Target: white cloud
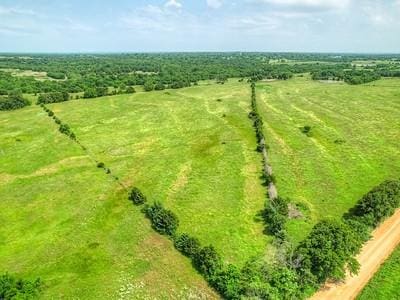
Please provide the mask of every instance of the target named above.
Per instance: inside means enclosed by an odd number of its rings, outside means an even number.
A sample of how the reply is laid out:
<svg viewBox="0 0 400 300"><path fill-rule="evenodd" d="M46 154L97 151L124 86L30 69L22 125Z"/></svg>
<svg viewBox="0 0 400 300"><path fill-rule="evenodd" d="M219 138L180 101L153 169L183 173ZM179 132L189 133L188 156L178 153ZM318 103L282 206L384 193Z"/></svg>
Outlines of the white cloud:
<svg viewBox="0 0 400 300"><path fill-rule="evenodd" d="M291 7L299 8L320 9L342 9L348 7L350 3L350 0L259 0L259 2L261 2L278 6Z"/></svg>
<svg viewBox="0 0 400 300"><path fill-rule="evenodd" d="M223 1L221 0L206 0L207 5L212 8L215 9L217 9L221 7L223 3Z"/></svg>
<svg viewBox="0 0 400 300"><path fill-rule="evenodd" d="M177 0L169 0L165 3L165 7L177 8L178 9L182 7L182 4Z"/></svg>

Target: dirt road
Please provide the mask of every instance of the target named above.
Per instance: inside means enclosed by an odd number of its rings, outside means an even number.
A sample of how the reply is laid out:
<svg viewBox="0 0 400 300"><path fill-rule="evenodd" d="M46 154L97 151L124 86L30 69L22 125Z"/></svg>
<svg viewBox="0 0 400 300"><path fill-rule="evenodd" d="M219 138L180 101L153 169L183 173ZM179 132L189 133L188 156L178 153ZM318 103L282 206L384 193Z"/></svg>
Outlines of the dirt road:
<svg viewBox="0 0 400 300"><path fill-rule="evenodd" d="M361 267L358 275L353 277L348 275L344 283L340 284L327 284L310 299L313 300L346 300L355 299L359 293L385 260L392 252L400 242L400 208L395 214L383 223L373 232L371 240L365 244L357 258L361 265Z"/></svg>

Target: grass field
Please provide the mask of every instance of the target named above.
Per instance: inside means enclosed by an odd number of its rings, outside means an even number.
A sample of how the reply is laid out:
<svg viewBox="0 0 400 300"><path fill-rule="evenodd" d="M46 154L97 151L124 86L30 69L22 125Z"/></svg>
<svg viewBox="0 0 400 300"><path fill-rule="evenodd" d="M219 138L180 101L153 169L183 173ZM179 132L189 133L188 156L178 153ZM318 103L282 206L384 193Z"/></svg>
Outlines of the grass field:
<svg viewBox="0 0 400 300"><path fill-rule="evenodd" d="M367 300L372 299L377 300L396 299L400 299L400 291L399 287L400 279L400 245L382 266L361 293L357 299L360 300Z"/></svg>
<svg viewBox="0 0 400 300"><path fill-rule="evenodd" d="M195 296L217 297L186 259L175 250L169 240L155 233L139 211L126 200L126 192L102 170L97 168L82 149L60 133L53 121L36 105L15 112L0 112L0 220L0 272L8 271L29 278L41 277L45 281L44 298L70 298L92 299L101 297L126 299L131 298L188 298ZM68 123L79 139L98 160L104 162L127 187L138 186L151 201L160 200L180 218L180 230L198 237L202 243L214 245L226 261L240 265L253 256L265 256L270 260L271 238L263 234L263 224L256 215L263 207L266 196L261 180L261 155L255 151L256 142L254 132L248 117L250 98L248 84L231 80L223 86L203 82L199 87L80 100L48 105L64 123ZM322 218L339 218L365 193L384 179L400 177L400 92L400 80L384 80L361 86L315 82L305 76L286 81L260 82L257 86L259 108L263 116L266 136L279 193L298 202L306 218L288 221L289 236L296 242L304 238L313 224ZM299 129L306 125L312 126L310 138Z"/></svg>
<svg viewBox="0 0 400 300"><path fill-rule="evenodd" d="M290 221L288 225L290 236L296 241L303 239L313 224L322 218L340 218L365 193L385 179L400 177L400 94L400 80L394 79L382 80L365 85L354 86L339 84L315 82L306 76L295 78L286 82L278 81L261 83L257 85L259 104L265 122L265 132L270 148L271 163L277 179L277 187L281 196L290 198L294 201L300 203L308 218ZM301 132L300 128L307 125L312 126L311 138Z"/></svg>
<svg viewBox="0 0 400 300"><path fill-rule="evenodd" d="M102 170L97 168L89 158L76 144L60 133L53 121L36 105L16 111L0 113L0 218L2 225L0 229L0 269L27 278L41 277L45 281L44 298L91 299L97 298L142 299L148 297L183 299L203 295L213 298L215 294L193 268L188 260L178 253L168 239L155 233L139 211L126 200L126 192ZM249 85L231 82L223 86L207 85L173 91L141 93L48 105L63 121L69 124L80 140L91 153L113 170L127 186L138 185L151 200L158 200L177 213L181 222L180 229L199 237L203 244L213 243L226 260L240 264L253 255L259 256L265 253L269 238L262 234L263 226L255 217L264 206L265 194L260 182L260 156L255 150L254 133L247 115L249 108Z"/></svg>

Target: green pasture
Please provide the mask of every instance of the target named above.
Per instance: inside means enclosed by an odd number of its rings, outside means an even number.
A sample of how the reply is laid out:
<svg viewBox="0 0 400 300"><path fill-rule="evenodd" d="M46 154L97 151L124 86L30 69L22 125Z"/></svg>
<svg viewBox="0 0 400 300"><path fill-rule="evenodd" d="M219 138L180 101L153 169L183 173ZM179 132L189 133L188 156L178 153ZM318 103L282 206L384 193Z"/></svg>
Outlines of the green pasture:
<svg viewBox="0 0 400 300"><path fill-rule="evenodd" d="M400 79L386 79L364 85L353 86L344 84L315 82L305 76L286 81L263 82L257 84L259 108L264 119L264 126L267 142L270 147L270 159L277 181L278 192L284 197L288 197L298 204L306 218L291 220L288 225L290 236L296 241L302 240L315 223L322 218L339 218L350 208L354 206L357 200L374 186L387 179L400 177ZM301 128L308 125L312 127L310 137L301 132Z"/></svg>

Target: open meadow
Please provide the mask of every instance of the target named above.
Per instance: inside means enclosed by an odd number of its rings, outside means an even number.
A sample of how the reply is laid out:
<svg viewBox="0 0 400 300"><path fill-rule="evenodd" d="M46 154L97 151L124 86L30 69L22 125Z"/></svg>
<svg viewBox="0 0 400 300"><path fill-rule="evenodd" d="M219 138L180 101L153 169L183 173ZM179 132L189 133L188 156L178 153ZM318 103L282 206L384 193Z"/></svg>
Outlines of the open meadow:
<svg viewBox="0 0 400 300"><path fill-rule="evenodd" d="M301 241L316 222L324 218L339 218L351 208L370 189L386 179L398 179L400 172L400 79L386 79L367 84L354 86L338 83L328 83L312 81L306 75L286 81L261 82L257 84L259 107L264 120L264 127L267 143L270 147L270 157L277 183L279 194L283 197L289 197L294 203L299 203L299 207L307 218L291 220L288 225L291 238L296 242ZM311 126L308 135L302 132L303 126Z"/></svg>
<svg viewBox="0 0 400 300"><path fill-rule="evenodd" d="M38 105L17 111L0 113L1 133L0 152L0 217L4 225L1 227L0 268L27 278L40 277L46 284L44 298L58 297L91 299L106 295L111 298L122 297L155 297L199 295L216 296L183 256L174 250L171 242L152 231L148 222L132 204L127 201L127 192L95 165L77 144L58 132L58 128ZM140 93L130 96L114 96L49 105L60 119L69 124L89 153L107 165L127 187L139 186L151 200L157 200L176 211L181 221L181 230L194 234L205 244L213 244L223 254L225 259L240 264L250 257L263 255L269 238L262 234L263 226L256 216L263 207L265 192L260 183L260 159L255 149L255 138L248 117L249 86L235 81L222 86L206 85L174 91Z"/></svg>

